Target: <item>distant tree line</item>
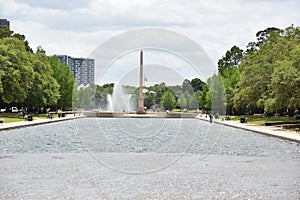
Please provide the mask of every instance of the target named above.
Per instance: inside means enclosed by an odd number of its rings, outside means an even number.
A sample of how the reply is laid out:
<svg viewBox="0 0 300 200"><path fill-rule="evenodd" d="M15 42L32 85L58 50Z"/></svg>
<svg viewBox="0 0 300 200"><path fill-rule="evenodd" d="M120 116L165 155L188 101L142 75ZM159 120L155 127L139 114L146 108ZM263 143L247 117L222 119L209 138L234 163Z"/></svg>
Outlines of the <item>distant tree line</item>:
<svg viewBox="0 0 300 200"><path fill-rule="evenodd" d="M38 47L36 52L33 52L24 36L5 28L0 28L0 108L8 108L12 106L16 106L26 108L33 111L40 110L46 110L43 108L53 107L53 109L59 108L64 109L72 109L72 100L73 90L75 82L73 73L70 70L68 66L62 65L56 57L48 57L45 52L41 47Z"/></svg>
<svg viewBox="0 0 300 200"><path fill-rule="evenodd" d="M196 78L191 80L191 81L187 79L183 81L182 85L178 86L168 86L163 82L148 87L144 87L144 105L146 109L150 109L154 111L170 109L168 110L177 109L182 111L202 109L209 109L210 103L207 101L210 101L208 93L208 88L206 84L198 78ZM102 86L92 85L86 88L82 89L78 91L76 106L77 108L90 109L104 110L107 105L107 95L112 95L114 86L114 84L110 83ZM126 85L122 86L123 94L127 94L131 95L130 101L133 105L133 109L137 109L138 105L139 92L139 88L132 86Z"/></svg>
<svg viewBox="0 0 300 200"><path fill-rule="evenodd" d="M146 108L151 108L152 106L168 108L177 108L191 110L196 108L208 110L220 110L225 109L227 114L248 114L259 113L272 114L276 113L280 115L287 114L291 116L299 112L300 106L300 28L292 25L283 30L273 27L260 31L256 35L257 41L253 42L249 42L245 50L235 46L228 50L222 58L218 61L218 69L219 73L214 75L204 82L198 78L191 80L185 80L181 86L177 86L167 87L163 84L152 86L148 88L149 92L145 94L144 100ZM138 97L136 92L136 101Z"/></svg>
<svg viewBox="0 0 300 200"><path fill-rule="evenodd" d="M218 62L218 74L215 74L207 80L202 80L198 78L184 80L182 85L168 86L163 82L149 87L145 87L144 102L146 109L165 109L194 110L198 109L211 110L226 110L226 114L276 113L293 115L300 107L300 28L292 25L283 30L273 27L260 31L256 35L257 41L248 43L245 51L233 45ZM47 57L43 48L38 48L36 52L32 51L27 42L24 35L16 34L6 28L0 28L0 106L15 106L32 108L57 107L68 109L72 108L72 103L76 108L91 109L104 108L107 104L107 96L113 93L114 84L112 83L101 86L95 85L76 90L74 77L67 66L61 64L56 57ZM130 86L124 86L123 91L131 93L131 100L137 108L138 99L138 88Z"/></svg>
<svg viewBox="0 0 300 200"><path fill-rule="evenodd" d="M193 110L197 109L212 110L225 110L227 114L245 114L262 113L273 114L275 113L292 115L300 109L300 28L292 25L283 30L273 27L260 31L256 34L257 42L249 42L245 50L235 46L228 50L222 58L218 61L218 74L215 74L205 82L197 78L190 80L185 79L181 86L167 86L163 83L148 87L144 95L144 102L146 109L168 109ZM137 108L138 96L138 88L134 88L131 99Z"/></svg>
<svg viewBox="0 0 300 200"><path fill-rule="evenodd" d="M108 102L107 101L107 97L108 95L112 95L113 91L114 84L113 83L109 83L101 86L97 85L91 85L85 88L80 88L73 96L73 104L76 109L92 110L96 109L97 110L104 110L107 106Z"/></svg>

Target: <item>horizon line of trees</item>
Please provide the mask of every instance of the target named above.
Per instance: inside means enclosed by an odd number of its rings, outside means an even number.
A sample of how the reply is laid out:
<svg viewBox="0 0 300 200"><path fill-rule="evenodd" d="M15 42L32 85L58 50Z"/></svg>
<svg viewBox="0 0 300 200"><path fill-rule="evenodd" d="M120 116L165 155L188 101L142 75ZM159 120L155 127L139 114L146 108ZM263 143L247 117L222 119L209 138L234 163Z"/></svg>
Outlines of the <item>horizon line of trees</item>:
<svg viewBox="0 0 300 200"><path fill-rule="evenodd" d="M148 91L144 95L144 102L147 109L155 109L159 108L189 110L204 109L206 110L224 108L228 114L276 113L280 114L287 113L291 116L300 109L300 28L292 25L283 30L273 27L257 32L255 42L249 42L245 50L235 46L231 47L218 62L218 74L215 74L206 81L195 78L191 80L184 80L181 86L167 86L163 83L147 87ZM92 107L97 108L103 108L107 103L107 95L113 93L114 83L106 84L102 86L92 85L84 89L77 90L74 77L68 66L62 65L56 57L48 57L43 49L39 47L36 52L32 51L24 35L16 34L6 28L0 28L0 103L1 107L8 105L33 108L52 107L59 107L63 109L69 109L73 107L87 109ZM131 100L137 105L138 94L136 88L131 88L132 92Z"/></svg>
<svg viewBox="0 0 300 200"><path fill-rule="evenodd" d="M206 84L198 78L195 78L191 80L185 79L180 87L178 84L177 86L168 86L163 82L147 87L143 87L147 90L144 94L144 105L146 109L159 110L163 109L166 110L178 109L186 111L187 110L191 110L206 109L208 104L207 94L208 90ZM139 88L135 88L133 93L131 97L131 101L136 109L138 105L138 99L139 95L138 94Z"/></svg>
<svg viewBox="0 0 300 200"><path fill-rule="evenodd" d="M143 88L147 90L144 93L144 105L146 109L150 109L154 111L170 109L169 110L175 109L174 108L182 110L191 110L204 109L210 105L210 101L208 93L208 89L205 83L198 78L195 78L190 81L187 79L184 80L181 86L168 86L163 82L147 87ZM78 100L76 104L76 108L82 108L88 110L106 110L108 102L107 97L109 95L113 95L114 83L104 84L103 86L95 85L91 85L86 88L81 88L78 92ZM122 93L124 94L131 95L129 104L133 106L130 108L137 110L138 105L139 91L139 87L123 85L122 88Z"/></svg>
<svg viewBox="0 0 300 200"><path fill-rule="evenodd" d="M226 114L235 114L239 115L244 114L262 113L275 114L288 114L291 116L298 113L300 108L300 28L292 25L283 30L273 27L257 32L256 36L257 41L253 42L249 42L245 51L236 46L231 47L218 62L218 73L209 78L206 83L197 78L190 81L186 79L181 86L171 86L167 87L163 84L147 87L147 89L156 93L146 92L144 98L145 105L148 109L152 107L159 108L163 107L167 109L176 108L191 110L197 108L210 110L212 107L216 110L226 110ZM135 102L137 102L138 96L137 90L133 96Z"/></svg>

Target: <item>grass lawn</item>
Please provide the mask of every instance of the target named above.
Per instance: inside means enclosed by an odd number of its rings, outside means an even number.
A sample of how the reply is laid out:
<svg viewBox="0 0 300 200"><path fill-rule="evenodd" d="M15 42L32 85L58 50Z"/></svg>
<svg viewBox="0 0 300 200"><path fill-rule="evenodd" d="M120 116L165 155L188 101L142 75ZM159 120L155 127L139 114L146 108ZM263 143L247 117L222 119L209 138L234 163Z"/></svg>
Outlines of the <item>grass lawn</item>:
<svg viewBox="0 0 300 200"><path fill-rule="evenodd" d="M264 125L265 122L283 122L300 121L298 120L297 120L293 117L272 117L258 116L250 115L246 115L244 116L231 116L231 120L240 120L241 117L246 117L248 122L249 123L261 125Z"/></svg>
<svg viewBox="0 0 300 200"><path fill-rule="evenodd" d="M18 114L7 114L3 115L0 115L0 119L4 121L4 123L17 122L26 120L23 118L21 118L16 115Z"/></svg>
<svg viewBox="0 0 300 200"><path fill-rule="evenodd" d="M18 114L14 113L6 113L4 114L0 114L0 120L3 120L5 124L6 123L17 122L25 121L26 119L27 118L18 117ZM33 117L33 121L35 119L44 119L46 118L46 114L31 114L31 116ZM54 113L53 118L57 118L58 117L56 113L55 115Z"/></svg>
<svg viewBox="0 0 300 200"><path fill-rule="evenodd" d="M173 109L172 108L171 112L190 112L193 113L198 111L196 110L187 110L181 109L183 110L179 109L175 109L177 108Z"/></svg>

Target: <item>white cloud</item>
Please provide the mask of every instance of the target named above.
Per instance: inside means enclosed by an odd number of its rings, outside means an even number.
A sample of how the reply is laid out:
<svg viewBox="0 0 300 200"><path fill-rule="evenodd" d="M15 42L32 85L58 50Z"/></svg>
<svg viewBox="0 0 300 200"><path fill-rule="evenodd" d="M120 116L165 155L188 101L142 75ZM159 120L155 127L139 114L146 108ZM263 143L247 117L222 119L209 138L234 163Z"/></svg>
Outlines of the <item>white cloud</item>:
<svg viewBox="0 0 300 200"><path fill-rule="evenodd" d="M0 0L0 8L1 18L8 18L11 22L11 26L14 31L25 34L34 50L39 44L45 49L48 54L68 54L72 56L84 57L89 55L98 45L115 35L132 29L148 27L158 27L173 30L183 34L200 44L212 59L215 64L229 48L230 49L234 44L244 49L248 42L255 41L255 33L272 26L280 28L284 28L292 24L299 25L300 19L300 15L298 9L300 6L299 0L275 1L266 0L260 1L232 0L226 1L171 0L144 0L86 0L66 1L54 0L50 1L28 0Z"/></svg>
<svg viewBox="0 0 300 200"><path fill-rule="evenodd" d="M84 7L88 5L88 1L84 0L74 0L70 1L52 0L51 1L45 0L16 0L16 2L21 4L30 6L31 7L41 8L50 9L68 10L72 10L72 9Z"/></svg>

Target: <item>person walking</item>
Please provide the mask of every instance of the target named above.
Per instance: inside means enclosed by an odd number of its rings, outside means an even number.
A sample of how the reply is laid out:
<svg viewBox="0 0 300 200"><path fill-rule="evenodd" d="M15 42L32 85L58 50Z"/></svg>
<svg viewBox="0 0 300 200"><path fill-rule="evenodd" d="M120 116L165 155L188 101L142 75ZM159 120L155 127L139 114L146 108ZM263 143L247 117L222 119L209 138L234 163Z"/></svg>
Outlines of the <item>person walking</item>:
<svg viewBox="0 0 300 200"><path fill-rule="evenodd" d="M59 108L57 112L58 114L59 119L60 118L62 113L62 110L60 109Z"/></svg>

